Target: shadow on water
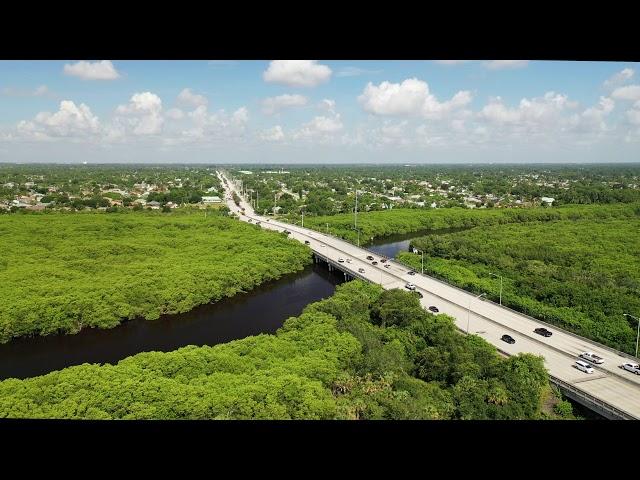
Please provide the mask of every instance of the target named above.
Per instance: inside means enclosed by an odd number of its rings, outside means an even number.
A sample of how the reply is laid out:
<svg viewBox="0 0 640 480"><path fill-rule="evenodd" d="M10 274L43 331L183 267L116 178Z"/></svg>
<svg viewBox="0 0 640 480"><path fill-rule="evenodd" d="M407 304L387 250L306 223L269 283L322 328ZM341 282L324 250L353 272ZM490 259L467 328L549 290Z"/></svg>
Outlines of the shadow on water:
<svg viewBox="0 0 640 480"><path fill-rule="evenodd" d="M329 272L326 265L321 263L306 267L303 271L291 274L257 287L249 292L225 299L214 304L203 305L183 314L165 315L156 320L138 319L126 322L110 330L86 329L75 335L59 335L18 339L0 346L0 379L11 378L24 378L41 375L70 366L85 363L115 363L124 358L144 351L171 351L187 345L213 345L263 333L274 333L289 317L299 315L307 305L332 295L337 285L344 282L343 274L337 271Z"/></svg>

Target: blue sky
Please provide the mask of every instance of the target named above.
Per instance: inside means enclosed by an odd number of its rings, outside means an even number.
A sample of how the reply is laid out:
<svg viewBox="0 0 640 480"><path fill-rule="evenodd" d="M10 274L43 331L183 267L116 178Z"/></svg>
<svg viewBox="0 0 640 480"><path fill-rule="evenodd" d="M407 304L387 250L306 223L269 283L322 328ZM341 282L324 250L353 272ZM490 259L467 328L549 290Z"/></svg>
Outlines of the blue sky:
<svg viewBox="0 0 640 480"><path fill-rule="evenodd" d="M637 64L606 62L508 61L151 61L90 60L86 61L0 61L0 162L232 162L293 163L410 162L617 162L640 161L640 82Z"/></svg>

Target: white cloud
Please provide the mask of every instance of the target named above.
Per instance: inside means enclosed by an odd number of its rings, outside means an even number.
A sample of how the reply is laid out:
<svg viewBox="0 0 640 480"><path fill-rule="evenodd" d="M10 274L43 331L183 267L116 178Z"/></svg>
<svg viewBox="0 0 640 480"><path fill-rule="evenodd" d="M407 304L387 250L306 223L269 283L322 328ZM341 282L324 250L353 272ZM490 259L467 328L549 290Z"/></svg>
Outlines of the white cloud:
<svg viewBox="0 0 640 480"><path fill-rule="evenodd" d="M323 99L318 105L319 109L327 111L335 115L335 107L336 103L335 100L331 99Z"/></svg>
<svg viewBox="0 0 640 480"><path fill-rule="evenodd" d="M365 111L378 115L414 115L434 119L440 119L451 112L468 104L471 100L471 94L467 91L459 91L451 100L444 102L439 102L434 95L430 94L428 84L415 78L405 80L401 83L392 83L385 81L376 86L369 82L358 99Z"/></svg>
<svg viewBox="0 0 640 480"><path fill-rule="evenodd" d="M301 128L293 133L293 139L313 139L323 141L329 140L336 134L340 132L344 127L339 114L337 114L332 117L322 116L316 116L309 122L303 124Z"/></svg>
<svg viewBox="0 0 640 480"><path fill-rule="evenodd" d="M614 99L623 100L629 100L631 101L640 100L640 85L626 85L628 86L619 87L614 90L611 95Z"/></svg>
<svg viewBox="0 0 640 480"><path fill-rule="evenodd" d="M552 122L558 119L559 115L564 109L577 107L577 103L569 101L567 96L548 91L543 97L535 98L531 99L523 98L517 108L511 109L505 106L500 97L493 98L478 114L480 118L496 123L536 124L541 125L546 124L551 125Z"/></svg>
<svg viewBox="0 0 640 480"><path fill-rule="evenodd" d="M634 70L630 68L626 68L621 71L613 75L603 83L604 87L610 89L618 86L624 83L633 77L634 73Z"/></svg>
<svg viewBox="0 0 640 480"><path fill-rule="evenodd" d="M127 105L121 105L117 107L116 112L121 115L131 116L123 122L128 124L135 135L155 135L161 133L164 120L162 113L162 101L158 96L150 92L134 93Z"/></svg>
<svg viewBox="0 0 640 480"><path fill-rule="evenodd" d="M269 97L263 100L262 104L264 114L271 115L285 108L303 106L307 104L308 99L304 96L296 94L292 95L288 94L284 94L276 97Z"/></svg>
<svg viewBox="0 0 640 480"><path fill-rule="evenodd" d="M213 114L209 113L206 106L201 105L191 112L187 112L187 118L190 119L194 127L180 132L180 139L172 142L176 143L181 142L205 142L221 139L241 138L245 133L249 118L249 114L246 107L239 108L230 115L226 114L223 109Z"/></svg>
<svg viewBox="0 0 640 480"><path fill-rule="evenodd" d="M107 60L92 63L85 61L81 61L74 64L64 64L64 73L71 76L75 76L85 80L111 80L119 78L120 74L116 70L111 61Z"/></svg>
<svg viewBox="0 0 640 480"><path fill-rule="evenodd" d="M179 94L177 98L179 103L184 106L188 106L197 107L203 105L207 105L208 101L206 97L198 94L194 94L189 88L184 88Z"/></svg>
<svg viewBox="0 0 640 480"><path fill-rule="evenodd" d="M270 63L268 68L263 74L263 79L267 82L277 83L295 87L314 87L329 80L333 71L327 66L318 64L316 60L275 60Z"/></svg>
<svg viewBox="0 0 640 480"><path fill-rule="evenodd" d="M166 117L171 119L174 120L179 120L183 118L184 118L185 114L184 113L181 109L177 108L172 108L168 110L167 110L165 114Z"/></svg>
<svg viewBox="0 0 640 480"><path fill-rule="evenodd" d="M352 66L344 67L336 73L336 77L347 77L358 76L368 74L377 74L382 73L382 70L369 70L357 67Z"/></svg>
<svg viewBox="0 0 640 480"><path fill-rule="evenodd" d="M260 134L260 138L267 141L279 141L283 140L285 136L281 126L277 125L269 129L263 130Z"/></svg>
<svg viewBox="0 0 640 480"><path fill-rule="evenodd" d="M17 127L19 132L37 139L43 139L51 137L84 137L98 134L100 129L100 123L97 117L93 114L88 106L84 104L76 105L73 101L65 100L60 103L59 109L56 113L45 112L41 112L37 114L33 121L23 121L19 122Z"/></svg>
<svg viewBox="0 0 640 480"><path fill-rule="evenodd" d="M490 60L492 61L487 61L483 63L484 67L492 70L505 69L509 69L522 68L528 66L528 60Z"/></svg>

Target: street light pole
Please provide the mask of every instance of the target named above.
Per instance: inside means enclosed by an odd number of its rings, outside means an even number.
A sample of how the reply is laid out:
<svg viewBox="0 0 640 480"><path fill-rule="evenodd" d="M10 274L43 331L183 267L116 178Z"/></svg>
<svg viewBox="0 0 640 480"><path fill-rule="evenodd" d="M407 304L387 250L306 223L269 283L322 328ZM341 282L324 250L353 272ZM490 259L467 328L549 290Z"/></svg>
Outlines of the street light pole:
<svg viewBox="0 0 640 480"><path fill-rule="evenodd" d="M500 305L502 305L501 300L502 296L502 292L503 278L501 275L497 275L497 274L492 273L490 274L494 276L500 278L500 292L499 296L500 300L499 301Z"/></svg>
<svg viewBox="0 0 640 480"><path fill-rule="evenodd" d="M329 232L329 225L330 224L326 223L327 231L327 236Z"/></svg>
<svg viewBox="0 0 640 480"><path fill-rule="evenodd" d="M471 299L469 302L468 310L467 327L467 334L469 333L469 329L470 313L470 308L472 300L474 300L475 299ZM481 297L486 295L486 293L483 293L479 295L474 298L477 299Z"/></svg>
<svg viewBox="0 0 640 480"><path fill-rule="evenodd" d="M637 359L638 356L638 341L640 338L640 319L632 315L624 313L626 314L623 315L633 318L638 321L638 328L636 344L636 350L635 355Z"/></svg>

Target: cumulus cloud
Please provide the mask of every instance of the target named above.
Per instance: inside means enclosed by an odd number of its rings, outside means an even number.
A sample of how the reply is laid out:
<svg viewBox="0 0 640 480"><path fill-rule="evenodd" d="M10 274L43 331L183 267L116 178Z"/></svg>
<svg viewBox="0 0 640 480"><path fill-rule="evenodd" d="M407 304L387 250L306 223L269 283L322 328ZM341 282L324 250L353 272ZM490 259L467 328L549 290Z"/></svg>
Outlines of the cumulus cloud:
<svg viewBox="0 0 640 480"><path fill-rule="evenodd" d="M550 124L558 118L560 113L567 108L573 108L577 107L577 103L568 100L568 97L554 92L548 92L542 97L531 99L523 98L518 107L512 109L505 106L500 97L493 98L479 113L480 118L496 123L533 124Z"/></svg>
<svg viewBox="0 0 640 480"><path fill-rule="evenodd" d="M608 89L614 88L626 82L632 78L634 74L634 70L630 68L626 68L621 71L613 75L608 79L604 82L603 86Z"/></svg>
<svg viewBox="0 0 640 480"><path fill-rule="evenodd" d="M195 141L204 142L224 138L237 138L242 137L245 133L249 118L249 114L246 107L239 108L230 115L221 110L217 112L213 113L208 112L207 107L202 105L187 114L187 118L192 122L193 128L188 129L181 131L181 142L187 141L191 142Z"/></svg>
<svg viewBox="0 0 640 480"><path fill-rule="evenodd" d="M513 69L526 67L528 64L528 60L491 60L483 63L484 67L492 70L505 69Z"/></svg>
<svg viewBox="0 0 640 480"><path fill-rule="evenodd" d="M626 86L618 87L612 92L611 97L618 100L628 100L633 101L640 100L640 85L628 85Z"/></svg>
<svg viewBox="0 0 640 480"><path fill-rule="evenodd" d="M330 113L335 115L335 107L336 103L335 100L331 99L323 99L317 106L319 109L327 111Z"/></svg>
<svg viewBox="0 0 640 480"><path fill-rule="evenodd" d="M160 97L150 92L143 92L141 93L135 93L131 98L128 104L118 106L116 112L121 115L130 117L125 120L115 119L129 125L135 135L155 135L161 133L164 120L162 113L162 102Z"/></svg>
<svg viewBox="0 0 640 480"><path fill-rule="evenodd" d="M263 74L263 79L267 82L276 83L294 87L313 87L326 82L330 79L332 72L328 66L318 64L316 60L275 60L270 62L268 69Z"/></svg>
<svg viewBox="0 0 640 480"><path fill-rule="evenodd" d="M269 129L263 130L260 134L260 139L268 141L279 141L283 140L285 136L282 128L279 124Z"/></svg>
<svg viewBox="0 0 640 480"><path fill-rule="evenodd" d="M184 88L179 94L177 98L178 101L181 105L186 106L197 107L203 105L207 105L208 101L205 96L193 93L189 88Z"/></svg>
<svg viewBox="0 0 640 480"><path fill-rule="evenodd" d="M311 121L304 124L296 131L292 134L294 139L312 139L324 141L328 140L341 131L344 127L339 114L337 114L331 117L325 116L316 116Z"/></svg>
<svg viewBox="0 0 640 480"><path fill-rule="evenodd" d="M74 64L64 64L64 72L66 75L75 76L84 80L113 80L121 77L110 60L102 60L104 61L94 62L81 61Z"/></svg>
<svg viewBox="0 0 640 480"><path fill-rule="evenodd" d="M179 120L183 118L184 118L185 114L184 113L181 109L177 108L172 108L168 110L167 110L165 114L166 117L171 119L174 120Z"/></svg>
<svg viewBox="0 0 640 480"><path fill-rule="evenodd" d="M41 112L37 114L33 121L23 121L19 122L17 128L20 133L39 139L43 139L51 137L84 137L98 134L100 129L100 123L97 117L93 114L88 106L84 104L76 105L73 101L65 100L60 103L59 109L56 113L45 112Z"/></svg>
<svg viewBox="0 0 640 480"><path fill-rule="evenodd" d="M276 97L269 97L263 100L262 104L264 114L271 115L278 112L283 109L293 107L306 106L308 99L304 96L296 94L292 95L288 94L284 94Z"/></svg>
<svg viewBox="0 0 640 480"><path fill-rule="evenodd" d="M385 81L377 86L369 82L358 99L365 111L378 115L394 115L421 116L432 119L439 119L455 110L465 106L471 101L471 93L467 91L459 91L450 101L440 102L431 94L427 83L415 78L405 80L401 83L392 83Z"/></svg>

